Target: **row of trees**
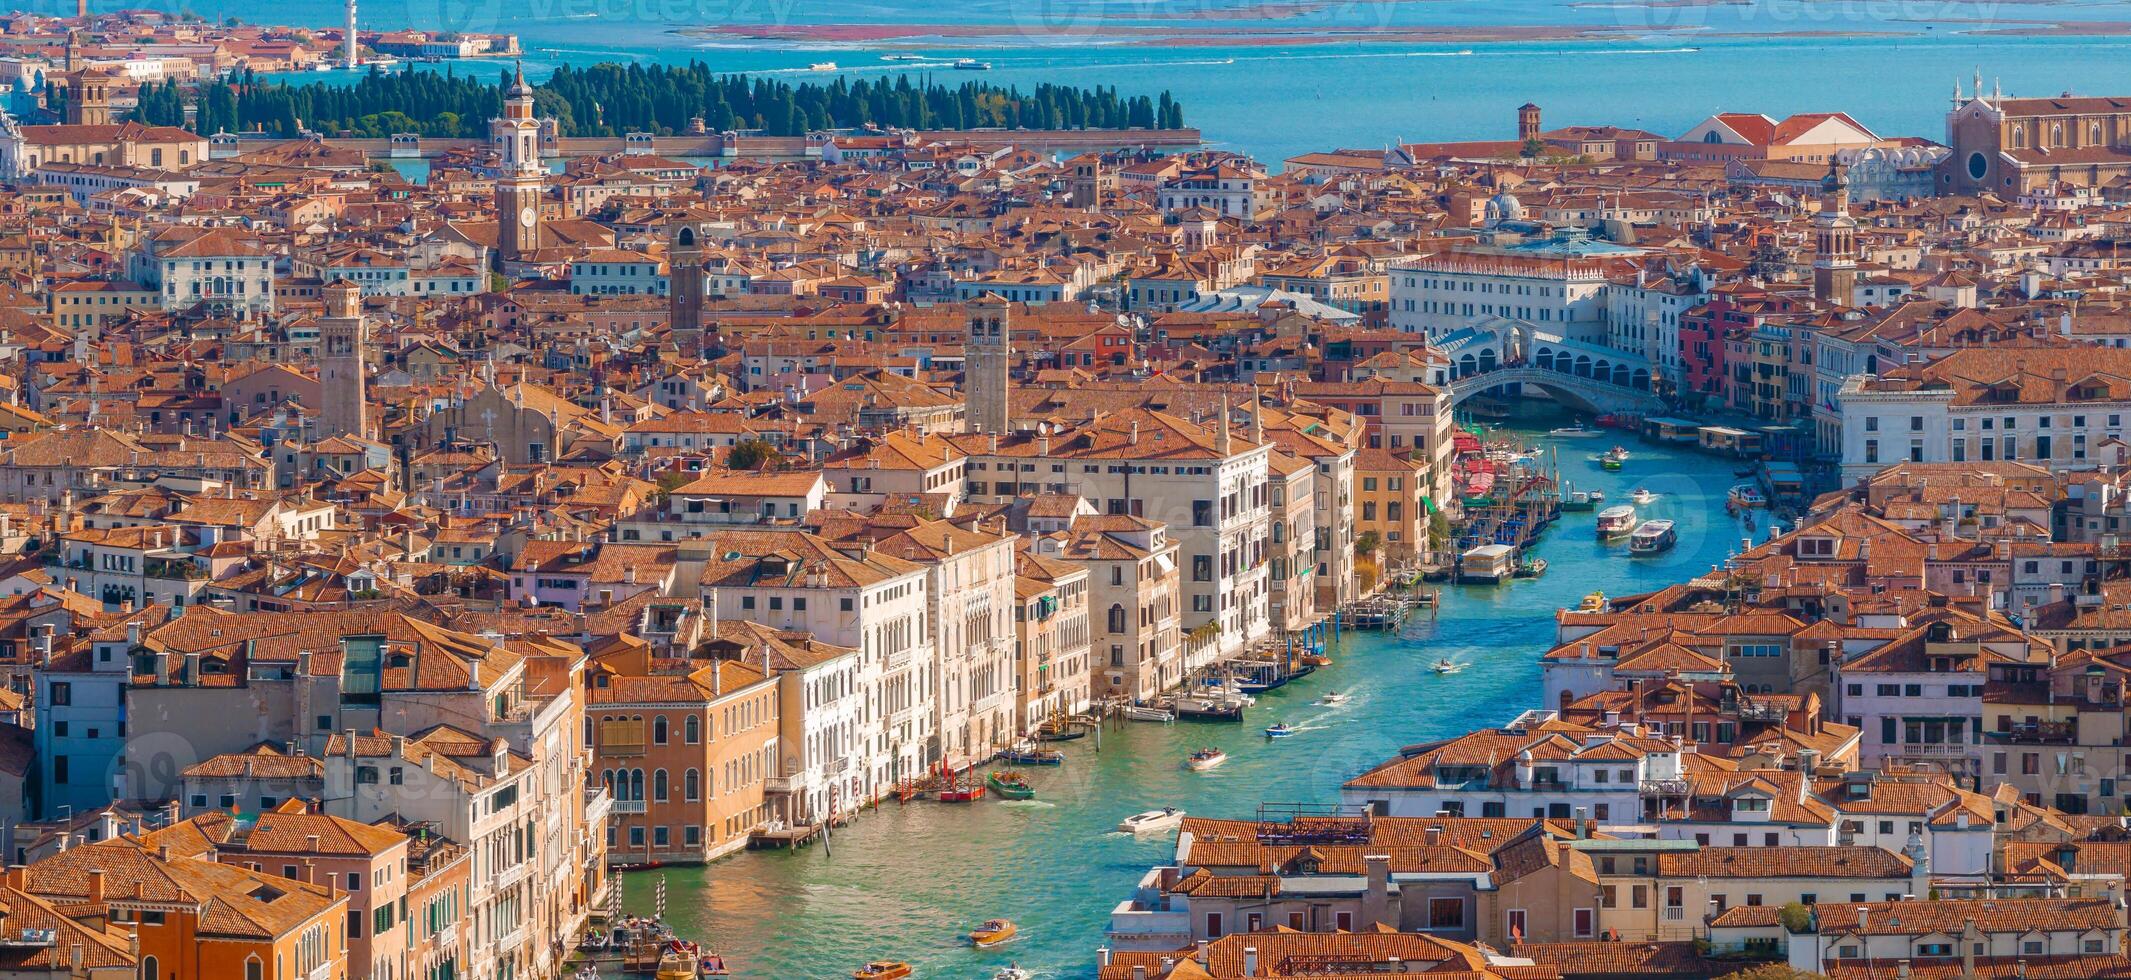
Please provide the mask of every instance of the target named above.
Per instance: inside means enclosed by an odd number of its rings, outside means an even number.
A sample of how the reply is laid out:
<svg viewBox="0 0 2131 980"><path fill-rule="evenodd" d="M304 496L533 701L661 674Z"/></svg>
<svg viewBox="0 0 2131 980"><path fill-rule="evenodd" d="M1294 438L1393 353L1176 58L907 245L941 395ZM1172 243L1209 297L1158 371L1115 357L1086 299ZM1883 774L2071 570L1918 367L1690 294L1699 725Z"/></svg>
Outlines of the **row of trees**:
<svg viewBox="0 0 2131 980"><path fill-rule="evenodd" d="M811 130L875 125L924 129L1001 128L1182 128L1182 106L1165 91L1157 98L1121 95L1115 88L1041 85L1030 91L973 80L950 86L927 78L846 79L795 85L759 77L716 73L699 60L685 66L598 65L581 69L564 66L535 90L537 112L555 119L564 136L617 136L633 130L667 135L682 132L699 116L711 130L754 129L781 136L802 135ZM493 84L447 72L413 71L387 73L373 69L353 85L268 83L251 74L201 82L187 94L172 81L145 86L134 118L151 124L182 125L187 104L194 106L197 132L262 130L287 137L301 129L375 137L408 132L439 138L481 136L489 118L499 113L508 74Z"/></svg>

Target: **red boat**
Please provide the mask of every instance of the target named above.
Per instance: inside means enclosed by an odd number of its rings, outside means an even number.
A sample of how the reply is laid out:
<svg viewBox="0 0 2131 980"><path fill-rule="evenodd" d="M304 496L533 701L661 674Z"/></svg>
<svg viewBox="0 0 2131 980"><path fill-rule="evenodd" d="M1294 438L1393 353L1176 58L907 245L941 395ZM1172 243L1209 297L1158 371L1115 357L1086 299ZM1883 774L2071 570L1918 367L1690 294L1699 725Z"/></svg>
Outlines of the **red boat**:
<svg viewBox="0 0 2131 980"><path fill-rule="evenodd" d="M964 803L978 800L984 797L986 790L985 784L982 780L973 778L966 779L950 771L944 774L944 783L938 794L938 799L943 802L951 802Z"/></svg>

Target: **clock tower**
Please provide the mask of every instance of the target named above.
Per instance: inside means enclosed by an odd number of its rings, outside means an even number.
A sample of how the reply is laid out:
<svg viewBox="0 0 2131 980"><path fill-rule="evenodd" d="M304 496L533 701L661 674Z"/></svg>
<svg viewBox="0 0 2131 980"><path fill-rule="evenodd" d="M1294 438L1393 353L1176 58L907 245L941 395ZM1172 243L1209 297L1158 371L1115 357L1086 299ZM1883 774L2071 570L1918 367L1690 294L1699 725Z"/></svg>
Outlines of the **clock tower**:
<svg viewBox="0 0 2131 980"><path fill-rule="evenodd" d="M496 183L496 206L499 224L497 242L499 257L503 262L521 261L540 246L539 207L546 172L540 157L540 123L534 116L534 92L524 79L521 64L504 96L504 115L491 122L491 140L498 153L498 175Z"/></svg>

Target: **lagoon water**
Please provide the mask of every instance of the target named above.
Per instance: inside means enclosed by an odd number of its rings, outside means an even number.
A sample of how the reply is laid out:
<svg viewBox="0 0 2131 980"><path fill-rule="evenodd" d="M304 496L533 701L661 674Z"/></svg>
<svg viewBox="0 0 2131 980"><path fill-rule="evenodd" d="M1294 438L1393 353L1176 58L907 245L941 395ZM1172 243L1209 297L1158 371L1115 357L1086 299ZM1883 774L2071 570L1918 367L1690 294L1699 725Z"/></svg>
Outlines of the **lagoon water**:
<svg viewBox="0 0 2131 980"><path fill-rule="evenodd" d="M1510 139L1516 106L1531 100L1546 109L1546 125L1617 124L1675 136L1712 111L1846 111L1882 134L1943 138L1943 116L1956 81L1980 72L2015 95L2119 94L2131 88L2131 39L2131 4L2120 2L1962 2L1951 0L1405 0L958 0L398 0L362 6L364 28L409 26L518 33L533 77L560 63L706 60L721 68L814 80L830 77L807 66L833 60L842 74L912 72L959 78L941 63L960 56L990 61L995 70L969 77L1028 86L1047 81L1175 94L1213 144L1252 153L1270 164L1299 153L1337 147L1378 149L1396 140ZM343 7L335 0L237 0L196 11L258 22L338 25ZM822 25L907 26L890 39L824 41ZM787 34L774 40L693 33L723 25L771 26ZM1454 31L1433 44L1372 40L1388 31ZM931 70L879 60L890 52L938 58ZM1477 40L1473 38L1590 33L1589 39ZM455 70L501 71L495 63L474 63Z"/></svg>
<svg viewBox="0 0 2131 980"><path fill-rule="evenodd" d="M1177 805L1196 815L1251 818L1261 803L1336 802L1342 781L1417 742L1502 722L1537 704L1539 654L1551 645L1554 610L1598 589L1615 595L1653 589L1711 570L1749 533L1723 511L1724 493L1735 481L1725 460L1628 441L1633 456L1622 473L1604 473L1586 457L1614 443L1609 438L1553 441L1572 486L1599 489L1620 503L1639 485L1662 495L1642 513L1680 521L1681 543L1664 557L1628 558L1624 542L1599 544L1588 513L1565 515L1537 549L1551 564L1544 577L1493 587L1446 587L1439 619L1410 628L1411 637L1348 633L1329 668L1263 696L1242 725L1123 723L1061 748L1069 758L1062 768L1025 770L1040 793L1035 801L887 804L836 833L829 848L747 853L707 867L667 869L626 875L625 906L648 912L656 877L668 880L669 919L684 936L709 940L727 955L737 977L842 977L870 958L906 959L921 978L983 978L1012 961L1043 976L1091 977L1110 908L1126 898L1146 868L1169 857L1174 836L1135 838L1111 832L1121 817L1161 805ZM996 915L1017 921L1021 938L1002 949L977 952L958 941L971 926ZM1195 774L1180 765L1191 749L1220 745L1232 758L1219 769ZM1428 665L1444 655L1472 665L1460 674L1437 676ZM1274 743L1261 730L1278 720L1296 727L1298 735ZM1334 689L1354 698L1337 708L1312 703Z"/></svg>

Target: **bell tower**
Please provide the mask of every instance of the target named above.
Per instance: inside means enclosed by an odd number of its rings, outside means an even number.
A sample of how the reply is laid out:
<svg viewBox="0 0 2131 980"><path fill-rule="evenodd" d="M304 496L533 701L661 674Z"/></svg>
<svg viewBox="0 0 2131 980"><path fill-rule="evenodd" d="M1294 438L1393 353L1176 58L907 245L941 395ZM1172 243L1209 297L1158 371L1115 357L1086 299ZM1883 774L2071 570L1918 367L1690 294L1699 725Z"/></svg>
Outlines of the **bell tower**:
<svg viewBox="0 0 2131 980"><path fill-rule="evenodd" d="M1822 180L1821 209L1815 217L1814 296L1821 301L1846 305L1854 304L1856 274L1855 253L1856 223L1848 213L1849 196L1846 169L1831 159L1829 171Z"/></svg>
<svg viewBox="0 0 2131 980"><path fill-rule="evenodd" d="M319 324L320 339L321 435L367 437L367 398L364 354L367 341L360 287L343 277L323 286L325 313Z"/></svg>
<svg viewBox="0 0 2131 980"><path fill-rule="evenodd" d="M704 277L704 249L701 231L685 219L674 225L670 231L668 253L669 281L669 325L674 342L683 355L699 355L703 346L703 309L706 297Z"/></svg>
<svg viewBox="0 0 2131 980"><path fill-rule="evenodd" d="M520 64L505 94L503 115L491 122L491 138L499 156L495 203L499 222L497 239L499 258L504 262L522 261L541 244L539 204L543 193L545 173L539 146L540 123L534 116L534 92L526 82Z"/></svg>
<svg viewBox="0 0 2131 980"><path fill-rule="evenodd" d="M968 301L964 354L965 431L1004 436L1009 430L1009 396L1010 322L1011 304L992 293L986 293Z"/></svg>

